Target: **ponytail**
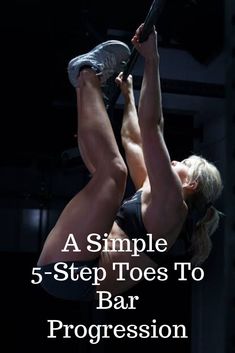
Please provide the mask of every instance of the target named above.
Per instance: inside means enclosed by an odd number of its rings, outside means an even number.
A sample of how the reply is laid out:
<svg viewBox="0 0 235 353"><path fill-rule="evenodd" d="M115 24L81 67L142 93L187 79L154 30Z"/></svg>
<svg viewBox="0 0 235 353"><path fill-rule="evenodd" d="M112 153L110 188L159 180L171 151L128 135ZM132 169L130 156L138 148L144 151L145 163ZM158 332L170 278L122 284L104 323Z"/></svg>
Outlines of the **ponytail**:
<svg viewBox="0 0 235 353"><path fill-rule="evenodd" d="M212 247L211 235L214 233L218 226L221 213L213 206L210 206L207 210L205 216L195 224L191 240L191 245L192 257L191 261L194 266L200 265L206 260L209 255L211 251Z"/></svg>
<svg viewBox="0 0 235 353"><path fill-rule="evenodd" d="M193 194L186 200L189 212L188 214L187 221L189 225L188 232L191 236L189 239L189 250L193 265L200 265L206 260L210 253L212 247L211 236L217 228L219 223L221 213L213 206L215 202L221 194L223 187L221 176L219 171L213 163L207 161L206 159L196 155L191 156L182 162L188 167L188 174L189 182L197 181L197 188Z"/></svg>

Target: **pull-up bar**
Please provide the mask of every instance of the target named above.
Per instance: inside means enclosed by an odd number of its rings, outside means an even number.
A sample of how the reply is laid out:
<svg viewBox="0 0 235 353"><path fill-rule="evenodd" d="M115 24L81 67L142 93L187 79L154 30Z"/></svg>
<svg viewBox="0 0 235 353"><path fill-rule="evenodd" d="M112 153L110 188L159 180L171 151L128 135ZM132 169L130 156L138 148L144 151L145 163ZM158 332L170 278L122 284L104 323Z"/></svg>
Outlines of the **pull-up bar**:
<svg viewBox="0 0 235 353"><path fill-rule="evenodd" d="M156 25L160 17L165 1L166 0L154 0L146 17L144 23L143 29L140 40L142 42L146 40L153 29L153 26ZM134 48L133 48L129 59L123 71L123 78L126 79L131 72L137 60L139 55L138 51ZM109 98L109 101L106 107L108 109L112 109L114 106L120 94L120 89L117 85L115 87Z"/></svg>

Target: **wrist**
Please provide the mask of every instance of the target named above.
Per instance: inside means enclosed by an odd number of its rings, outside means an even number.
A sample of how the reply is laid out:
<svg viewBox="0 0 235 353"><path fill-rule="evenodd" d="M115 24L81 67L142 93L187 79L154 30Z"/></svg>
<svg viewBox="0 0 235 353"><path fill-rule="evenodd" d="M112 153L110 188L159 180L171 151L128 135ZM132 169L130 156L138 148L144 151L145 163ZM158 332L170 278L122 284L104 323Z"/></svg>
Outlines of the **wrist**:
<svg viewBox="0 0 235 353"><path fill-rule="evenodd" d="M144 58L145 60L145 64L147 64L151 66L151 65L154 66L159 65L160 58L159 54L154 54L156 55L152 55Z"/></svg>
<svg viewBox="0 0 235 353"><path fill-rule="evenodd" d="M135 104L134 94L130 94L125 96L124 95L124 100L126 105L133 104Z"/></svg>

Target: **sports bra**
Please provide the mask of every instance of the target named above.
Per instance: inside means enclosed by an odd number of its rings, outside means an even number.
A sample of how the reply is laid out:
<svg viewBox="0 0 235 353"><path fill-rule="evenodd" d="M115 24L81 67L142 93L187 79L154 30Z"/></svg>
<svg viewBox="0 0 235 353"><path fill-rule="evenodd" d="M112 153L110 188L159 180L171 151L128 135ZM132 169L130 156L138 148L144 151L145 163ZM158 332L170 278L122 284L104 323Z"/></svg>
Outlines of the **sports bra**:
<svg viewBox="0 0 235 353"><path fill-rule="evenodd" d="M118 225L130 239L135 238L142 238L146 243L148 240L147 234L149 233L146 229L143 222L141 210L141 200L142 190L140 189L130 198L126 199L122 204L117 213L115 221ZM163 263L179 260L182 258L185 260L187 259L191 260L191 254L189 250L190 240L188 234L188 232L182 231L180 235L171 248L167 251L162 253L157 251L153 252L145 252L153 261L160 265Z"/></svg>

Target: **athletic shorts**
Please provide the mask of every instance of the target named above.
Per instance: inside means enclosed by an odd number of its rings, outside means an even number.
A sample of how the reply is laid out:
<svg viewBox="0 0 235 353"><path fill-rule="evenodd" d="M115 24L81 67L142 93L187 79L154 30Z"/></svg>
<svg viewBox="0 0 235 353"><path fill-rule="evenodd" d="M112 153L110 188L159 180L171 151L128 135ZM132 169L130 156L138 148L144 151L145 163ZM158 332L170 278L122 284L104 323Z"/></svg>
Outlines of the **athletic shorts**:
<svg viewBox="0 0 235 353"><path fill-rule="evenodd" d="M56 263L51 263L40 267L40 272L42 276L41 284L44 290L51 295L58 298L67 300L82 301L87 301L95 299L96 287L94 284L94 280L93 273L89 276L89 280L84 280L80 278L79 274L81 270L85 267L91 268L98 267L99 258L91 261L60 261ZM71 271L70 266L72 265L76 267L75 276L79 278L75 280L71 279Z"/></svg>

